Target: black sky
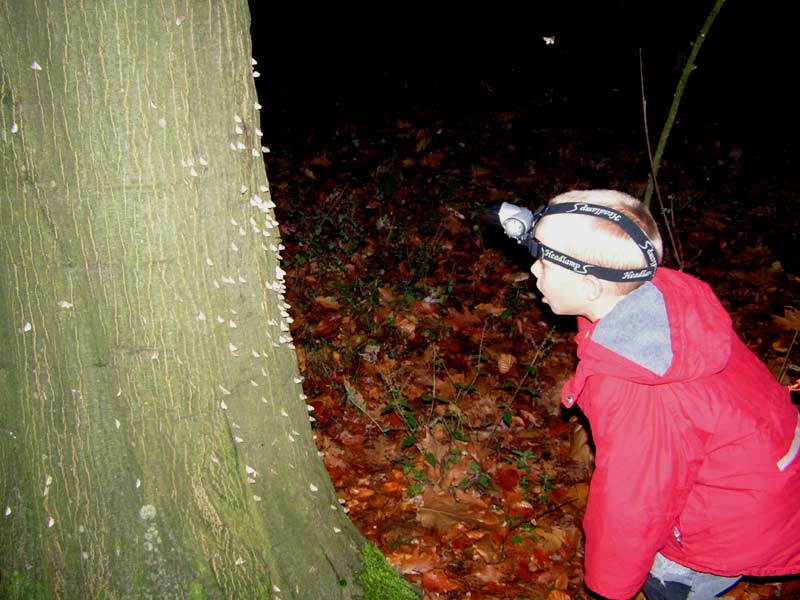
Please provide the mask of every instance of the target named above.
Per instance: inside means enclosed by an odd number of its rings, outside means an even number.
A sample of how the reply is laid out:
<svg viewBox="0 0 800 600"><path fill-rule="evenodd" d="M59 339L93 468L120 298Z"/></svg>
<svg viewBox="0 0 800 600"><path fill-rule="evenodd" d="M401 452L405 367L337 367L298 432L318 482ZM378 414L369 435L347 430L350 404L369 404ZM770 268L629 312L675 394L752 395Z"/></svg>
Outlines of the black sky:
<svg viewBox="0 0 800 600"><path fill-rule="evenodd" d="M338 110L388 115L402 106L425 105L444 111L487 105L500 109L503 104L548 96L568 108L565 112L599 126L606 120L622 117L641 122L639 48L643 54L650 117L660 127L684 61L714 2L707 0L648 1L642 0L487 3L469 9L467 4L370 4L371 8L331 4L321 8L310 5L277 6L251 0L253 49L263 77L257 82L262 103L277 111L312 114ZM797 103L795 88L798 54L792 22L774 3L749 0L727 0L702 48L682 105L686 114L754 137L761 143L794 144ZM555 36L555 44L545 44L544 36Z"/></svg>

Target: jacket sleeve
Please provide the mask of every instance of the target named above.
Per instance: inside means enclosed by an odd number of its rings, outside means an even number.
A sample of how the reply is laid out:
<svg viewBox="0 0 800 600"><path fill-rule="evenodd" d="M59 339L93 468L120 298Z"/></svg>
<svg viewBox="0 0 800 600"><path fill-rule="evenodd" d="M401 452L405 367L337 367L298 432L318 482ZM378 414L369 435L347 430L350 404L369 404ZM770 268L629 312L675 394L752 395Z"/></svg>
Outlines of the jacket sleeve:
<svg viewBox="0 0 800 600"><path fill-rule="evenodd" d="M585 583L590 589L608 598L625 599L633 597L643 585L656 554L673 534L677 518L699 464L697 447L670 409L671 390L636 384L611 377L595 375L587 380L580 403L590 422L596 449L596 467L592 477L584 524L586 538L585 559Z"/></svg>

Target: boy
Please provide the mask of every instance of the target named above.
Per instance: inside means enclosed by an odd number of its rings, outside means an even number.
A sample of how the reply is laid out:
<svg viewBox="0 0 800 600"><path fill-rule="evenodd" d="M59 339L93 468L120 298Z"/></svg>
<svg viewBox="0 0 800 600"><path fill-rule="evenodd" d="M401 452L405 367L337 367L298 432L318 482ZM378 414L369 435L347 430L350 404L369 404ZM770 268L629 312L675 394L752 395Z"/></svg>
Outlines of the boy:
<svg viewBox="0 0 800 600"><path fill-rule="evenodd" d="M532 214L527 234L511 235L527 245L536 260L531 268L544 301L557 314L578 315L577 371L562 389L562 402L567 408L577 403L589 420L597 455L585 516L585 583L592 591L612 599L633 598L641 588L649 599L711 599L735 584L742 575L773 576L800 573L800 422L788 393L733 332L731 320L709 286L689 276L658 265L663 245L651 215L640 201L619 191L595 190L564 193Z"/></svg>

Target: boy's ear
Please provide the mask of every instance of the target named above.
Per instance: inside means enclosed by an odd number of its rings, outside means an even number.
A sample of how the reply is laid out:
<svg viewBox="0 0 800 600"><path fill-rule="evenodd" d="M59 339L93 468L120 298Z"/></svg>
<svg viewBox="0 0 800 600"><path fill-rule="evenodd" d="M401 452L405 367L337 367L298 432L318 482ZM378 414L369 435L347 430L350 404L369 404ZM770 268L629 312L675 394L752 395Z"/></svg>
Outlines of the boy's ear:
<svg viewBox="0 0 800 600"><path fill-rule="evenodd" d="M587 300L592 301L596 300L604 293L604 285L602 281L593 275L584 275L584 281L585 291Z"/></svg>

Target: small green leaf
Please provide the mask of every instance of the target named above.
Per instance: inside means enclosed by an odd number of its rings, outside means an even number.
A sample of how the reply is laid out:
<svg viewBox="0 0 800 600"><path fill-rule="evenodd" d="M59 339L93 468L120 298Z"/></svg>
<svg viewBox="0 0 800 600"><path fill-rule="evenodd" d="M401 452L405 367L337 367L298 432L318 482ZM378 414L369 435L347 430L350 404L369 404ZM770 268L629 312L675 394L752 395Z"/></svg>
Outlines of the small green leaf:
<svg viewBox="0 0 800 600"><path fill-rule="evenodd" d="M406 449L413 446L417 443L417 439L414 436L408 435L403 440L401 444L401 448Z"/></svg>
<svg viewBox="0 0 800 600"><path fill-rule="evenodd" d="M436 458L433 453L429 452L425 452L424 455L425 460L430 464L435 467L437 462Z"/></svg>

